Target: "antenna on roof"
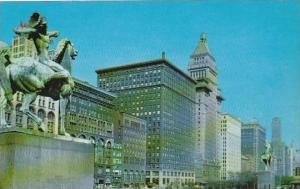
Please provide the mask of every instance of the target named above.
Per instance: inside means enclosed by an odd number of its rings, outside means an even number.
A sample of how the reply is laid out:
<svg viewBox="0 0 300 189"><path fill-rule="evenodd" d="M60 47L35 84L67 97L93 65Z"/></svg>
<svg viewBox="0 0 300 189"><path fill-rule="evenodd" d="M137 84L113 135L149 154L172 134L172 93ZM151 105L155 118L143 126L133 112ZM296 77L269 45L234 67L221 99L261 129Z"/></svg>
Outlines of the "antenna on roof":
<svg viewBox="0 0 300 189"><path fill-rule="evenodd" d="M166 58L166 54L164 50L162 53L162 59L165 59Z"/></svg>

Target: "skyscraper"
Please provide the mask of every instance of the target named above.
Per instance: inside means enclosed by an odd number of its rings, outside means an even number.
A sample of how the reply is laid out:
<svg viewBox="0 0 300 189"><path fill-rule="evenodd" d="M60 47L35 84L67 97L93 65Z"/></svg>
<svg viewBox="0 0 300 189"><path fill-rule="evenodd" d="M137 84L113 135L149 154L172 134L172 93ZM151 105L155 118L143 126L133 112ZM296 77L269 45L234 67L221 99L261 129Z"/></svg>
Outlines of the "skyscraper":
<svg viewBox="0 0 300 189"><path fill-rule="evenodd" d="M237 174L241 172L241 121L237 118L231 115L226 113L222 113L220 117L221 117L219 131L220 129L221 137L220 155L221 173L221 179L224 180L231 180L236 178Z"/></svg>
<svg viewBox="0 0 300 189"><path fill-rule="evenodd" d="M294 149L293 158L293 175L296 176L300 176L300 149L296 149L295 151Z"/></svg>
<svg viewBox="0 0 300 189"><path fill-rule="evenodd" d="M241 152L242 150L242 155L249 159L249 162L251 166L251 169L246 171L255 172L263 170L264 170L264 166L262 161L261 160L261 156L264 151L266 142L266 133L264 128L255 120L254 120L249 123L245 124L242 125L242 135L241 139L242 141L242 145Z"/></svg>
<svg viewBox="0 0 300 189"><path fill-rule="evenodd" d="M220 109L220 105L223 99L218 88L216 62L208 47L207 39L205 33L201 33L200 42L190 57L188 70L190 75L197 83L195 87L196 95L196 140L196 155L195 160L196 178L196 182L201 182L202 180L219 179L219 171L218 154L219 142L217 125L218 123Z"/></svg>
<svg viewBox="0 0 300 189"><path fill-rule="evenodd" d="M294 153L292 145L290 146L285 146L285 172L284 176L292 176L293 174L293 151Z"/></svg>
<svg viewBox="0 0 300 189"><path fill-rule="evenodd" d="M165 58L143 62L97 70L98 76L98 86L103 89L114 92L118 95L116 103L121 111L143 119L147 121L146 183L152 183L164 187L171 183L181 185L190 182L194 182L193 160L194 146L194 140L193 136L194 130L194 115L195 93L194 89L195 81L167 60Z"/></svg>
<svg viewBox="0 0 300 189"><path fill-rule="evenodd" d="M272 120L272 143L277 142L281 142L282 138L281 140L281 121L279 117L274 117Z"/></svg>
<svg viewBox="0 0 300 189"><path fill-rule="evenodd" d="M274 166L274 171L276 176L285 176L286 168L286 157L288 149L286 149L286 147L281 138L281 121L279 117L274 117L272 120L271 127L272 125L272 140L271 147L272 145L273 156L275 157Z"/></svg>

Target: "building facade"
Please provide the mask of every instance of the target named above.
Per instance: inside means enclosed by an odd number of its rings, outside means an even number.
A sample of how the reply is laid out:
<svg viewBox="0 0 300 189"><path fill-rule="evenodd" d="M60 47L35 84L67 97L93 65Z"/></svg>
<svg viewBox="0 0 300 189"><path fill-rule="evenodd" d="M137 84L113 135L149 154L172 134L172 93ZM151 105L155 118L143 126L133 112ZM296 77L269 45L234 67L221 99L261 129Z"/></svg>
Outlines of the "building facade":
<svg viewBox="0 0 300 189"><path fill-rule="evenodd" d="M293 158L293 175L296 176L300 176L300 149L296 149L295 151L294 149Z"/></svg>
<svg viewBox="0 0 300 189"><path fill-rule="evenodd" d="M237 118L231 115L226 113L222 113L221 115L220 126L221 139L220 154L220 159L219 161L221 165L221 180L230 180L237 179L238 174L241 172L241 121Z"/></svg>
<svg viewBox="0 0 300 189"><path fill-rule="evenodd" d="M242 156L244 156L249 159L250 168L249 172L256 172L261 171L265 169L263 162L261 160L261 156L264 151L266 142L266 132L264 128L255 120L254 120L249 123L245 124L242 124L242 128L241 133L242 133L241 142L242 146L241 148Z"/></svg>
<svg viewBox="0 0 300 189"><path fill-rule="evenodd" d="M272 125L271 123L272 129L272 143L271 141L273 154L275 160L274 163L274 172L276 176L292 176L293 174L293 149L292 145L290 146L286 145L283 141L281 137L282 126L281 121L279 117L274 117L272 120Z"/></svg>
<svg viewBox="0 0 300 189"><path fill-rule="evenodd" d="M272 143L277 142L277 141L280 142L282 141L281 135L282 135L281 131L282 131L281 125L281 121L279 117L274 117L272 120L271 127L272 125Z"/></svg>
<svg viewBox="0 0 300 189"><path fill-rule="evenodd" d="M146 166L146 183L161 186L166 186L172 183L183 185L194 181L193 159L194 147L193 135L194 129L194 105L195 94L194 89L195 81L164 58L155 60L116 67L97 70L98 76L98 86L103 89L119 94L116 102L120 110L134 116L138 117L147 121L147 143Z"/></svg>
<svg viewBox="0 0 300 189"><path fill-rule="evenodd" d="M195 112L196 118L196 155L195 164L196 182L215 180L219 180L219 171L220 165L218 161L219 147L220 145L218 129L220 106L223 99L218 88L216 62L208 47L207 39L205 33L201 34L200 42L190 57L190 60L188 70L190 75L197 83L195 87L196 95L196 108Z"/></svg>
<svg viewBox="0 0 300 189"><path fill-rule="evenodd" d="M292 176L293 174L293 152L294 154L293 147L291 146L285 146L285 175L283 176Z"/></svg>
<svg viewBox="0 0 300 189"><path fill-rule="evenodd" d="M114 116L114 142L122 145L122 186L127 187L131 186L132 187L142 186L145 184L146 164L146 121L142 119L129 115L130 114L116 112L116 116Z"/></svg>
<svg viewBox="0 0 300 189"><path fill-rule="evenodd" d="M66 130L71 136L90 140L95 143L95 184L97 188L104 185L110 185L114 184L113 181L120 183L121 175L121 170L115 170L121 162L121 147L114 143L113 136L113 122L114 108L113 101L116 97L115 95L97 88L88 83L74 78L75 84L70 104L66 110L65 126ZM117 160L119 155L119 160ZM115 178L116 176L120 178Z"/></svg>
<svg viewBox="0 0 300 189"><path fill-rule="evenodd" d="M272 139L271 143L273 155L275 160L274 163L274 172L276 176L283 176L285 175L286 165L286 149L285 145L282 140L281 135L281 121L279 117L274 117L272 120L271 127L272 125Z"/></svg>
<svg viewBox="0 0 300 189"><path fill-rule="evenodd" d="M30 111L36 114L40 118L41 118L46 127L46 131L47 133L58 134L58 124L59 116L58 112L59 110L59 106L57 101L53 101L51 98L40 96L38 96L36 100L32 103L30 105ZM8 106L5 110L5 118L8 125L13 127L17 127L35 130L38 130L38 127L36 123L30 118L26 115L25 116L21 110L24 95L22 93L18 92L14 95L13 100L13 104L12 108L8 108Z"/></svg>
<svg viewBox="0 0 300 189"><path fill-rule="evenodd" d="M242 154L241 159L241 172L243 173L247 172L251 172L252 169L251 164L250 158L246 157L248 156L243 156Z"/></svg>
<svg viewBox="0 0 300 189"><path fill-rule="evenodd" d="M36 48L35 48L33 40L29 40L26 35L20 36L18 35L14 37L12 44L12 49L11 54L13 58L26 57L31 57L36 59L38 58Z"/></svg>

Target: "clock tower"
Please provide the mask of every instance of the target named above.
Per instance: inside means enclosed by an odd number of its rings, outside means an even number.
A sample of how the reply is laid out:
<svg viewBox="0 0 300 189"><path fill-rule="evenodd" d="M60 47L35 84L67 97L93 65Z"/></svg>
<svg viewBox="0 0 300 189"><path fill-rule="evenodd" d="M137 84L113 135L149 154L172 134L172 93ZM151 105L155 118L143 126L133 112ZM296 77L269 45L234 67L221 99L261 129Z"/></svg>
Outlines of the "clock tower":
<svg viewBox="0 0 300 189"><path fill-rule="evenodd" d="M195 88L196 92L196 138L195 136L196 142L195 172L196 182L214 180L219 179L219 174L220 166L218 162L219 152L219 133L218 129L219 121L220 106L223 99L218 88L216 62L208 46L207 36L206 33L202 33L200 37L200 41L190 57L188 69L190 75L197 83Z"/></svg>

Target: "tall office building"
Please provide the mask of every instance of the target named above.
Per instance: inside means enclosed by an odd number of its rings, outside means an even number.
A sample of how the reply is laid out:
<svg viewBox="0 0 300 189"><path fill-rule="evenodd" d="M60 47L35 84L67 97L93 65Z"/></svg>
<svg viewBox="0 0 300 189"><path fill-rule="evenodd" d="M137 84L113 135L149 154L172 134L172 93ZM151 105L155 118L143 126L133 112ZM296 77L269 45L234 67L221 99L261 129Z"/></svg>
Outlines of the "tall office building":
<svg viewBox="0 0 300 189"><path fill-rule="evenodd" d="M274 117L272 120L272 125L271 123L272 129L272 143L276 142L280 142L282 141L281 136L281 121L279 117Z"/></svg>
<svg viewBox="0 0 300 189"><path fill-rule="evenodd" d="M231 115L226 113L222 113L221 115L220 126L221 141L220 152L220 156L221 172L221 179L224 180L230 180L237 179L237 176L241 171L241 121L237 118Z"/></svg>
<svg viewBox="0 0 300 189"><path fill-rule="evenodd" d="M242 152L242 156L244 156L249 159L249 163L251 166L250 172L255 172L260 171L265 169L265 168L262 161L261 160L261 156L265 149L266 139L266 132L264 128L255 120L254 120L249 123L245 124L242 124L242 136L241 138L242 142L242 146L241 150Z"/></svg>
<svg viewBox="0 0 300 189"><path fill-rule="evenodd" d="M293 174L293 149L292 145L290 146L285 146L285 170L284 174L285 172L284 176L292 176Z"/></svg>
<svg viewBox="0 0 300 189"><path fill-rule="evenodd" d="M295 151L294 149L293 158L293 175L296 176L300 176L300 149L296 149Z"/></svg>
<svg viewBox="0 0 300 189"><path fill-rule="evenodd" d="M194 140L193 136L194 128L194 114L195 94L194 89L195 81L164 58L144 62L97 70L99 87L109 91L115 92L118 96L116 103L121 111L143 119L147 121L147 144L146 167L146 180L147 184L152 183L164 187L171 183L182 185L189 182L194 182L193 160L194 146Z"/></svg>
<svg viewBox="0 0 300 189"><path fill-rule="evenodd" d="M122 186L128 187L129 186L135 187L137 186L141 186L145 184L146 154L146 121L142 119L123 113L116 112L116 114L114 117L114 142L122 145Z"/></svg>
<svg viewBox="0 0 300 189"><path fill-rule="evenodd" d="M121 171L115 169L117 164L114 166L114 149L117 153L122 150L116 145L113 139L113 133L114 109L113 100L117 97L113 94L102 90L83 81L74 78L75 84L70 104L66 110L65 126L66 130L71 136L90 140L95 143L96 156L95 161L95 186L111 185L116 180L115 176L118 176L121 181ZM121 154L119 158L121 162ZM120 163L117 160L116 163Z"/></svg>
<svg viewBox="0 0 300 189"><path fill-rule="evenodd" d="M285 176L286 168L286 159L287 151L286 147L281 138L281 121L279 117L274 117L272 120L271 127L272 125L272 140L271 145L274 158L275 156L274 167L274 172L276 176Z"/></svg>
<svg viewBox="0 0 300 189"><path fill-rule="evenodd" d="M218 160L219 148L219 135L217 127L218 127L220 106L223 99L218 88L216 62L208 47L207 39L205 33L202 33L199 44L191 55L188 70L190 75L197 83L195 87L196 95L196 139L196 157L195 161L196 175L196 182L198 182L219 179L219 164Z"/></svg>

